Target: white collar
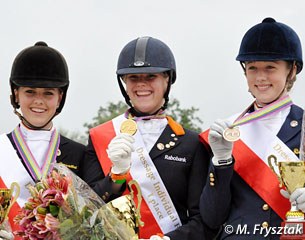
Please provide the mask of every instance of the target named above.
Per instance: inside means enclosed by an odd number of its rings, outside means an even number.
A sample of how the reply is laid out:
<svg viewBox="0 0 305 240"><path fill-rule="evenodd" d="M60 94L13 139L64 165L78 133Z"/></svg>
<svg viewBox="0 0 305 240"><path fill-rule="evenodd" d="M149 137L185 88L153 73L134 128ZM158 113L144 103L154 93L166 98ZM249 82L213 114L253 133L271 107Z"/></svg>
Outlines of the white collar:
<svg viewBox="0 0 305 240"><path fill-rule="evenodd" d="M53 127L49 130L33 130L26 128L21 122L20 127L20 129L23 136L26 141L39 141L41 140L46 141L50 141L51 137L52 134L55 128Z"/></svg>

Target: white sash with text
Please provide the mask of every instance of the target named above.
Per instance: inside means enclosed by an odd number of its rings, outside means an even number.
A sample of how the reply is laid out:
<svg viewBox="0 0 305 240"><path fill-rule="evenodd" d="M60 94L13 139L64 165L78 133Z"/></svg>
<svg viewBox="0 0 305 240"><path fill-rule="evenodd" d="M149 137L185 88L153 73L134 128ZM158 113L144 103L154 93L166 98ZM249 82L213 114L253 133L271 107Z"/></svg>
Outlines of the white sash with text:
<svg viewBox="0 0 305 240"><path fill-rule="evenodd" d="M163 233L166 233L174 230L178 227L182 225L180 219L168 193L166 188L163 183L161 178L146 149L141 135L138 130L134 136L135 140L134 146L135 150L132 154L132 163L130 171L132 178L136 180L140 184L143 197L145 200L150 210ZM116 135L120 134L120 127L122 122L127 119L123 116L125 115L120 115L112 120Z"/></svg>
<svg viewBox="0 0 305 240"><path fill-rule="evenodd" d="M277 162L301 161L298 158L285 143L284 143L266 127L262 123L260 120L256 121L239 126L240 130L240 138L259 158L264 161L265 164L270 167L268 163L268 158L272 155L276 157ZM279 174L277 166L274 170ZM234 120L233 116L230 120Z"/></svg>

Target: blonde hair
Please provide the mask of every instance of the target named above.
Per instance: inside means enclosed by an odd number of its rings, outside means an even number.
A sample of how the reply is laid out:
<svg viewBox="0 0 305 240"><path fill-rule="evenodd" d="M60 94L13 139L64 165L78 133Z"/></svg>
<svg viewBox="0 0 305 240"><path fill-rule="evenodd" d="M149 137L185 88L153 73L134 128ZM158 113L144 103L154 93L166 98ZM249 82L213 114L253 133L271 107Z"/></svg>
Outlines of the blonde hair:
<svg viewBox="0 0 305 240"><path fill-rule="evenodd" d="M294 68L296 68L297 67L295 63L296 62L286 61L287 62L287 66L290 71L287 77L286 84L286 89L288 93L292 88L296 80L296 73L292 78L291 76L293 73Z"/></svg>

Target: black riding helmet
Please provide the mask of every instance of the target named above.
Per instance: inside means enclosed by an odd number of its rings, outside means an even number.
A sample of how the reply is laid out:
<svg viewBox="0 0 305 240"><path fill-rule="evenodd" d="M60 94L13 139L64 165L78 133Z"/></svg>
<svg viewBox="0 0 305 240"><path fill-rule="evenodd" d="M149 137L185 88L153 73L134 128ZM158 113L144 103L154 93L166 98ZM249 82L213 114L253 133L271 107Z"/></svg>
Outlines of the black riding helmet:
<svg viewBox="0 0 305 240"><path fill-rule="evenodd" d="M174 57L172 52L168 46L160 40L150 37L140 37L133 40L126 45L122 50L120 54L118 59L117 70L116 72L119 85L126 102L131 108L134 114L139 115L133 108L129 98L123 85L121 79L122 76L126 74L156 73L167 72L169 76L169 83L166 91L164 95L165 102L162 108L166 109L169 98L168 97L171 85L176 81L176 66Z"/></svg>
<svg viewBox="0 0 305 240"><path fill-rule="evenodd" d="M303 66L302 53L302 48L300 40L298 36L294 30L288 26L282 23L276 21L272 18L265 18L262 22L254 26L247 31L243 38L240 46L239 53L236 59L241 62L252 61L274 61L281 60L295 62L297 67L297 74L301 71Z"/></svg>
<svg viewBox="0 0 305 240"><path fill-rule="evenodd" d="M16 100L14 89L21 87L46 88L59 88L63 91L62 99L59 106L56 110L56 114L52 118L59 113L60 113L64 105L69 84L68 68L65 60L61 53L54 49L50 47L44 42L38 42L33 46L29 47L21 51L16 57L13 63L11 71L10 79L11 93L11 103L16 111L20 107ZM31 128L38 129L45 127L43 126L30 126ZM21 116L22 120L25 119ZM49 123L53 119L50 119Z"/></svg>

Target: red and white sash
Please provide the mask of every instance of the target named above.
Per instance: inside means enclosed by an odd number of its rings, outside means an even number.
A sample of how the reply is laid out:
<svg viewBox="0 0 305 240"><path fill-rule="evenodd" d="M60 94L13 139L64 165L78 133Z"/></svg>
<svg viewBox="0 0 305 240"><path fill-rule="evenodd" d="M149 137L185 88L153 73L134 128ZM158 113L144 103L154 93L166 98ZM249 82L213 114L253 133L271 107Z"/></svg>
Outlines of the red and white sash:
<svg viewBox="0 0 305 240"><path fill-rule="evenodd" d="M141 218L145 225L143 230L140 229L140 238L147 238L159 232L166 233L172 231L181 225L181 221L175 208L158 172L153 163L146 149L142 138L138 130L134 136L135 140L134 146L135 150L132 154L132 163L130 171L130 177L135 180L140 184L143 197L145 201L141 204ZM115 118L110 122L106 123L95 128L90 131L90 135L97 154L99 158L105 174L107 174L111 167L111 163L107 156L106 151L109 143L114 136L119 133L121 124L126 118L122 115ZM104 139L99 139L97 135L103 135ZM106 157L108 160L108 164L105 164ZM99 134L98 132L102 132L104 134ZM102 140L104 143L100 144Z"/></svg>
<svg viewBox="0 0 305 240"><path fill-rule="evenodd" d="M234 143L233 154L235 161L234 169L261 198L270 205L273 210L284 220L286 212L290 209L290 202L280 194L279 181L275 173L271 169L268 164L268 157L273 155L277 158L277 162L286 161L296 161L300 160L296 156L285 144L259 121L255 121L244 125L239 126L241 135L239 140ZM199 135L203 138L205 142L208 142L208 130Z"/></svg>

